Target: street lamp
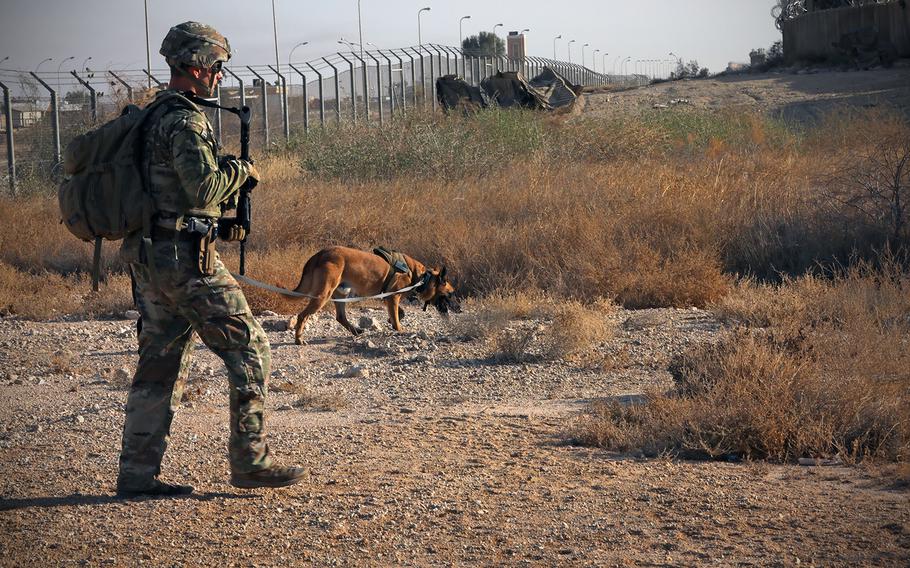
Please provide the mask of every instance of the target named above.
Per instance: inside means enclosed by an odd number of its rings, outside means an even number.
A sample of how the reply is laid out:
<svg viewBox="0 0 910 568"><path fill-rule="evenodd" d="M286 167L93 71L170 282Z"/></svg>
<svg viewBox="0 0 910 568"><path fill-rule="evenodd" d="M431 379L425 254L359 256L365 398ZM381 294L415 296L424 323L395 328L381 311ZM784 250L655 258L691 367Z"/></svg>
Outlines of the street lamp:
<svg viewBox="0 0 910 568"><path fill-rule="evenodd" d="M624 77L626 73L625 70L625 65L626 63L631 61L632 59L630 55L629 57L628 57L622 61L621 66L621 73Z"/></svg>
<svg viewBox="0 0 910 568"><path fill-rule="evenodd" d="M592 66L593 70L595 73L597 72L596 67L596 54L601 51L599 50L601 49L594 49L592 53Z"/></svg>
<svg viewBox="0 0 910 568"><path fill-rule="evenodd" d="M568 56L568 63L572 63L571 54L571 44L577 42L575 41L577 40L573 39L568 42L567 46Z"/></svg>
<svg viewBox="0 0 910 568"><path fill-rule="evenodd" d="M422 56L422 46L421 25L421 16L422 12L426 11L430 11L432 9L429 7L424 7L419 10L417 14L418 24L418 44L421 48L421 58Z"/></svg>
<svg viewBox="0 0 910 568"><path fill-rule="evenodd" d="M0 64L1 64L7 60L10 59L10 56L7 56L0 60Z"/></svg>
<svg viewBox="0 0 910 568"><path fill-rule="evenodd" d="M61 83L60 78L61 68L63 64L67 61L75 59L75 57L74 56L70 56L62 60L58 66L57 75L57 84L58 90L57 88L58 94L61 90Z"/></svg>
<svg viewBox="0 0 910 568"><path fill-rule="evenodd" d="M467 19L471 19L471 15L467 15L460 18L459 23L459 46L463 48L463 38L462 27L463 21Z"/></svg>
<svg viewBox="0 0 910 568"><path fill-rule="evenodd" d="M496 28L499 27L504 27L504 25L503 23L499 23L494 25L492 31L493 35L497 34L496 33Z"/></svg>
<svg viewBox="0 0 910 568"><path fill-rule="evenodd" d="M554 38L553 43L553 59L555 60L557 59L556 46L556 40L561 39L563 35L559 35Z"/></svg>
<svg viewBox="0 0 910 568"><path fill-rule="evenodd" d="M602 58L602 71L605 75L606 73L606 57L610 54L606 52L604 52Z"/></svg>
<svg viewBox="0 0 910 568"><path fill-rule="evenodd" d="M38 64L35 69L35 73L37 74L39 69L40 69L40 66L46 62L51 61L54 59L51 57L49 57L45 59Z"/></svg>
<svg viewBox="0 0 910 568"><path fill-rule="evenodd" d="M585 43L582 47L582 53L581 51L582 58L582 62L581 63L583 68L585 65L585 60L586 62L585 55L585 47L589 47L589 43Z"/></svg>
<svg viewBox="0 0 910 568"><path fill-rule="evenodd" d="M299 47L303 46L308 45L308 41L304 41L295 45L291 50L288 57L289 66L291 65L293 52Z"/></svg>
<svg viewBox="0 0 910 568"><path fill-rule="evenodd" d="M673 56L677 61L677 71L679 68L682 64L682 59L674 53L670 51L668 55Z"/></svg>
<svg viewBox="0 0 910 568"><path fill-rule="evenodd" d="M87 65L88 60L92 60L92 56L88 56L83 62L80 67L81 72L82 71L86 71L88 70Z"/></svg>

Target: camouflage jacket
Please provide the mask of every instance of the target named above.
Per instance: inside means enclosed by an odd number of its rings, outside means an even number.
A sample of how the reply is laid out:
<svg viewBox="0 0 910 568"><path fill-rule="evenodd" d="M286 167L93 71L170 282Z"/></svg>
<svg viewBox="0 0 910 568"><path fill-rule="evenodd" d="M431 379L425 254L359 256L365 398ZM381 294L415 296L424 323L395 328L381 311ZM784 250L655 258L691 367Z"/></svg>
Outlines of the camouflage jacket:
<svg viewBox="0 0 910 568"><path fill-rule="evenodd" d="M146 141L146 149L149 162L150 183L149 188L158 212L170 217L189 215L216 217L221 216L221 205L231 198L243 184L249 175L248 165L236 159L218 159L218 147L211 125L206 116L198 107L189 108L186 103L175 101L162 103L169 107L156 123L149 125ZM174 91L161 91L155 97L160 97Z"/></svg>

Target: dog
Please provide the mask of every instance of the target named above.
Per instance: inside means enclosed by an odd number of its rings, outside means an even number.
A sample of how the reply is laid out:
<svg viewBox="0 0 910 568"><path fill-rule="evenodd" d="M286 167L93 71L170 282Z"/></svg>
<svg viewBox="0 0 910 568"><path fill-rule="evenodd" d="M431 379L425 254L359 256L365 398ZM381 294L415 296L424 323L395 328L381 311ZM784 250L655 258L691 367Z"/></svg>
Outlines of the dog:
<svg viewBox="0 0 910 568"><path fill-rule="evenodd" d="M298 286L293 290L312 297L293 323L296 345L303 345L303 331L309 318L323 307L331 299L345 298L352 294L357 297L366 297L399 290L417 284L416 288L406 294L422 302L424 311L432 304L442 315L447 315L450 310L456 313L461 312L460 305L454 295L456 290L448 279L445 265L441 269L431 268L409 256L378 249L372 253L348 247L336 246L318 251L305 263ZM383 298L389 313L389 322L394 330L400 332L404 312L399 304L403 293ZM346 316L345 303L335 302L336 320L352 334L358 335L364 331L350 323Z"/></svg>

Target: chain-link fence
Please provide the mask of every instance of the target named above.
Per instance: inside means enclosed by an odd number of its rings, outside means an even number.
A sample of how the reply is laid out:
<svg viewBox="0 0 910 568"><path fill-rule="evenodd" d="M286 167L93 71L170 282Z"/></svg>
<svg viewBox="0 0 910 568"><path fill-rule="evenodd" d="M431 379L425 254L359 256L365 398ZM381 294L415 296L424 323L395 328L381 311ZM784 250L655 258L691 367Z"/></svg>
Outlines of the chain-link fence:
<svg viewBox="0 0 910 568"><path fill-rule="evenodd" d="M435 82L439 76L457 74L474 86L499 71L517 71L531 78L548 66L576 85L591 86L611 83L640 84L643 77L606 75L578 64L536 57L526 57L520 60L467 54L458 48L432 44L411 47L334 53L311 61L224 68L224 79L216 93L219 103L227 107L249 105L255 114L250 143L259 152L304 134L313 128L324 128L343 123L369 123L382 126L413 109L436 110ZM0 148L8 161L2 183L14 194L20 181L35 177L60 175L62 150L73 137L117 115L126 104L144 105L169 78L169 70L83 70L34 73L0 69L0 87L4 93ZM231 150L239 145L239 124L221 111L208 109L219 143Z"/></svg>

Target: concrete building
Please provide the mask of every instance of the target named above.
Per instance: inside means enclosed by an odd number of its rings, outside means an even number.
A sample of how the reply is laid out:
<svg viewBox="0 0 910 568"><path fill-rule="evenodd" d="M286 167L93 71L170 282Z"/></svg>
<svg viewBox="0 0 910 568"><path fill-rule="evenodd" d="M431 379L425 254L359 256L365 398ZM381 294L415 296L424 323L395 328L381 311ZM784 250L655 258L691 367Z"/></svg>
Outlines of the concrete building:
<svg viewBox="0 0 910 568"><path fill-rule="evenodd" d="M516 60L523 60L526 56L526 39L524 34L515 31L511 31L507 37L507 55L509 59Z"/></svg>

